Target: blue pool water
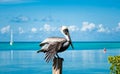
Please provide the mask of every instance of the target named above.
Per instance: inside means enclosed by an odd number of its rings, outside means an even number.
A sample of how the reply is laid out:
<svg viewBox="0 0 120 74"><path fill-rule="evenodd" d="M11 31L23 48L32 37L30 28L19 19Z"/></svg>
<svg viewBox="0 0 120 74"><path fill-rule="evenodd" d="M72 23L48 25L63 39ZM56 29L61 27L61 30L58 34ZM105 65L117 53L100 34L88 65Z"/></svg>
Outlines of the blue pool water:
<svg viewBox="0 0 120 74"><path fill-rule="evenodd" d="M82 44L87 46L83 48L85 49L77 49L84 46L77 46L81 44L74 44L76 43L72 44L75 46L75 50L70 50L71 48L64 52L59 54L63 59L64 57L63 68L63 74L109 74L110 70L109 69L110 65L107 60L108 56L111 56L120 55L120 52L119 43L117 44L116 42L114 45L114 43L110 46L110 43L104 43L99 46L100 42L99 44L96 44L96 49L92 46L95 46L95 43L89 45L89 43L87 44ZM37 44L39 45L38 43L34 43L33 46L29 46L30 44L31 43L25 44L27 43L22 44L18 43L19 44L14 44L13 46L9 46L9 48L6 44L8 43L3 44L2 42L0 45L2 47L0 51L0 74L51 74L52 72L52 62L48 63L47 64L44 60L44 55L43 53L37 54L36 52L38 47ZM103 51L103 47L107 46L107 51L105 54ZM35 49L33 48L36 44L36 48ZM24 49L21 48L26 47L26 50ZM111 47L114 47L112 48L108 48ZM21 47L19 46L22 45ZM89 46L92 45L91 47ZM3 45L5 46L2 46ZM27 46L24 46L25 45ZM8 47L5 47L6 46ZM88 46L90 47L87 47ZM93 48L95 49L92 49Z"/></svg>

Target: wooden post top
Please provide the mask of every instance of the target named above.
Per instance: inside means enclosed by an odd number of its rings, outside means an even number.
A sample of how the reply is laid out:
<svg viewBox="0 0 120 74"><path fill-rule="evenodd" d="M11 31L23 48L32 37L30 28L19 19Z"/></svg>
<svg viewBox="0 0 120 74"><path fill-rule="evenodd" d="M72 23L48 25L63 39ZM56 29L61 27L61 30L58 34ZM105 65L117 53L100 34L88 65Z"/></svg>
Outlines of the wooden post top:
<svg viewBox="0 0 120 74"><path fill-rule="evenodd" d="M53 72L52 70L53 74L62 74L62 66L63 58L54 58L53 61L53 68L52 66Z"/></svg>

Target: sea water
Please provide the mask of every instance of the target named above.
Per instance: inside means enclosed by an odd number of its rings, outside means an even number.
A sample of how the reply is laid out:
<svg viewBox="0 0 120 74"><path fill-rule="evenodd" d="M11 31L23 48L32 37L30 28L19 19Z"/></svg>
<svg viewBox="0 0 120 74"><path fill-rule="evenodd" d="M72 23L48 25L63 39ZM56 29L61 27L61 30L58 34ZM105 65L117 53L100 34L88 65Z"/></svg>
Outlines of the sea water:
<svg viewBox="0 0 120 74"><path fill-rule="evenodd" d="M108 56L111 56L120 55L120 43L118 42L75 42L73 43L74 47L74 49L73 51L71 47L68 48L68 50L62 53L59 53L60 57L64 58L63 65L63 74L109 74L110 72L110 70L109 69L111 64L108 63ZM52 72L52 62L48 63L45 62L44 58L44 54L42 53L36 53L37 50L40 49L39 44L39 42L16 42L12 45L14 46L10 46L8 42L1 42L0 45L0 74L51 74ZM103 52L104 47L105 48L107 49L106 53Z"/></svg>

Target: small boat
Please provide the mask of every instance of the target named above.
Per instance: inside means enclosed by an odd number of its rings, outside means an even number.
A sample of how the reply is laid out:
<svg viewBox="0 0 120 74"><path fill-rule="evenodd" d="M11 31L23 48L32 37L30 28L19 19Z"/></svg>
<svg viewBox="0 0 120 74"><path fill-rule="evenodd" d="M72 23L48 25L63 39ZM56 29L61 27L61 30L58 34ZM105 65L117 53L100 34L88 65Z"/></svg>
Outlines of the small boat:
<svg viewBox="0 0 120 74"><path fill-rule="evenodd" d="M103 51L105 54L107 50L106 49L105 47Z"/></svg>
<svg viewBox="0 0 120 74"><path fill-rule="evenodd" d="M13 43L13 31L11 29L10 40L10 44L12 47Z"/></svg>

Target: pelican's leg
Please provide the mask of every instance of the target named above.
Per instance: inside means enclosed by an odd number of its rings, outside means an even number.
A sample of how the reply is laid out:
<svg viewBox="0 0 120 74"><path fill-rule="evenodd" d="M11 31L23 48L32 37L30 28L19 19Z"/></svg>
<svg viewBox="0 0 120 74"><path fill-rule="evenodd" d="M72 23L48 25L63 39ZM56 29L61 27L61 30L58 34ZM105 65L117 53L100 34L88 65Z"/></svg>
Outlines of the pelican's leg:
<svg viewBox="0 0 120 74"><path fill-rule="evenodd" d="M56 53L57 58L60 58L58 54Z"/></svg>
<svg viewBox="0 0 120 74"><path fill-rule="evenodd" d="M58 58L59 58L63 60L64 62L64 59L60 57L59 56L56 52L57 59Z"/></svg>

